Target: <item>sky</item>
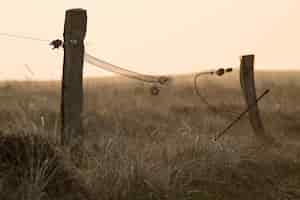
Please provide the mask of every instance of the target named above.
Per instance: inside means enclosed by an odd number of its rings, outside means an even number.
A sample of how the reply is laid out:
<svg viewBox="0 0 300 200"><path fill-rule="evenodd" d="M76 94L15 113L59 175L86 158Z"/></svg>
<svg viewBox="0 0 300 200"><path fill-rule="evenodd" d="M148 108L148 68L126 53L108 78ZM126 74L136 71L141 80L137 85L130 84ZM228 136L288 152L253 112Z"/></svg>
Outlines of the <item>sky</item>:
<svg viewBox="0 0 300 200"><path fill-rule="evenodd" d="M65 11L72 8L83 8L87 10L88 18L88 26L87 35L85 40L87 52L99 58L141 73L154 74L190 73L220 67L239 67L239 56L246 54L256 54L256 68L267 70L283 70L300 69L300 28L299 24L300 16L300 0L294 0L183 0L129 0L125 1L117 0L53 0L49 1L33 0L11 0L5 2L0 13L1 21L0 33L16 34L50 40L60 38L62 39ZM9 79L60 79L62 74L63 50L51 50L47 42L31 41L0 36L1 47L0 74L0 80ZM85 63L84 70L84 76L100 76L108 74L102 70ZM32 70L33 74L28 71L27 66Z"/></svg>

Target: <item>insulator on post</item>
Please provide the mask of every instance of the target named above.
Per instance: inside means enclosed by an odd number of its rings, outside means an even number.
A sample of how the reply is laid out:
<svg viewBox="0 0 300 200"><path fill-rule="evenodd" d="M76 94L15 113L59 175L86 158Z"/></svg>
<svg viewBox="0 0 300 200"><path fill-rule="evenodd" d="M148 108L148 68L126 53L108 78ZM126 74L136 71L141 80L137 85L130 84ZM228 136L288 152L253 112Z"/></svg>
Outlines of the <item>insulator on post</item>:
<svg viewBox="0 0 300 200"><path fill-rule="evenodd" d="M218 69L215 73L219 76L222 76L225 72L224 68L222 68Z"/></svg>
<svg viewBox="0 0 300 200"><path fill-rule="evenodd" d="M63 41L59 39L55 39L57 40L54 40L48 45L52 46L52 49L57 49L63 46Z"/></svg>
<svg viewBox="0 0 300 200"><path fill-rule="evenodd" d="M234 70L231 68L226 68L225 70L226 74L228 72L232 72Z"/></svg>

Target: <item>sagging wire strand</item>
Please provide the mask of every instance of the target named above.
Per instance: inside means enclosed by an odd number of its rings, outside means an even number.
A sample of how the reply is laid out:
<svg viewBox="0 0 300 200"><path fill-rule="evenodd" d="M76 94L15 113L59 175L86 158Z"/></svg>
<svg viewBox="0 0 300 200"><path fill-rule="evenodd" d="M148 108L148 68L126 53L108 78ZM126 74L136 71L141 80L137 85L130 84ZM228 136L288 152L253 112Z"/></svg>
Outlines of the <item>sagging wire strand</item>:
<svg viewBox="0 0 300 200"><path fill-rule="evenodd" d="M249 110L257 104L260 99L270 92L267 90L256 100L255 104L249 106L241 113L234 112L229 110L221 109L209 103L205 97L200 90L198 84L198 79L205 75L215 75L222 76L226 73L230 72L234 69L230 68L225 69L221 68L215 71L202 72L198 73L194 76L194 89L197 95L201 100L205 104L209 110L213 111L214 113L221 114L227 113L234 114L235 119L218 134L215 137L214 141L216 141L220 138L233 126L240 121L245 114L249 112ZM95 66L111 72L116 73L123 76L145 82L153 84L158 84L163 85L167 84L172 78L165 76L155 76L142 74L134 71L129 70L125 68L114 65L102 60L95 57L85 52L85 61ZM50 40L27 36L5 33L0 32L0 36L3 36L11 38L29 40L41 42L46 42L54 49L59 49L64 47L63 41L59 39L54 40ZM158 95L160 90L156 85L154 85L150 90L152 95ZM29 67L26 67L29 72L31 71Z"/></svg>
<svg viewBox="0 0 300 200"><path fill-rule="evenodd" d="M85 62L97 67L113 73L118 74L125 77L137 80L148 83L154 84L165 85L169 83L171 79L172 78L165 76L156 76L143 74L133 71L127 69L122 67L117 66L105 61L95 57L87 53L85 53ZM153 85L150 89L150 91L151 95L156 96L160 93L160 89L157 85Z"/></svg>
<svg viewBox="0 0 300 200"><path fill-rule="evenodd" d="M238 114L240 113L229 110L223 109L218 108L212 104L209 103L207 99L202 93L199 87L198 80L204 76L211 75L223 76L225 73L229 73L233 71L233 68L229 68L223 69L225 68L219 68L219 69L215 71L211 71L201 72L197 73L194 77L194 89L196 94L206 106L211 112L220 114L221 113L228 113L234 115Z"/></svg>
<svg viewBox="0 0 300 200"><path fill-rule="evenodd" d="M157 83L161 85L165 85L170 82L171 78L172 77L162 76L155 76L142 74L134 71L131 71L125 68L117 66L100 59L93 56L87 53L85 53L85 61L99 68L130 78L149 83ZM232 72L234 70L231 68L219 68L218 70L214 71L198 72L194 77L194 89L197 95L201 100L207 107L208 109L214 113L220 114L223 113L228 113L234 115L236 115L240 113L224 109L220 109L213 105L209 103L198 87L198 79L203 76L206 75L213 75L222 76L226 73ZM152 95L158 95L160 91L158 87L156 86L152 86L154 87L151 87L150 91Z"/></svg>
<svg viewBox="0 0 300 200"><path fill-rule="evenodd" d="M162 85L166 85L171 80L170 77L164 76L157 76L147 75L136 72L114 65L103 60L97 58L93 56L88 53L85 53L85 61L99 68L124 76L128 78L134 79L145 82L150 83ZM28 36L24 35L12 34L8 33L0 32L0 36L2 36L10 38L28 40L40 42L46 42L51 46L53 50L56 49L63 48L63 41L59 39L53 40L46 39L35 37ZM160 91L160 88L155 85L151 87L150 91L152 95L158 95Z"/></svg>
<svg viewBox="0 0 300 200"><path fill-rule="evenodd" d="M85 61L95 66L105 70L108 71L133 79L149 83L158 83L162 85L163 85L167 84L170 79L170 77L164 76L155 76L142 74L134 71L129 70L125 68L117 66L105 61L100 59L93 56L88 53L85 53Z"/></svg>
<svg viewBox="0 0 300 200"><path fill-rule="evenodd" d="M148 75L129 70L123 67L117 66L93 56L88 53L85 53L85 61L90 64L97 67L120 75L129 78L153 84L165 85L171 81L171 77L165 76L160 76ZM222 110L211 104L207 100L200 90L198 86L198 79L205 75L216 75L221 76L227 73L232 71L232 68L223 69L225 68L221 68L215 71L202 72L198 73L194 76L194 89L197 95L206 106L210 110L215 113L227 112L232 114L236 114L235 112L222 109ZM44 39L36 37L6 33L1 33L0 31L0 36L3 36L11 38L29 40L41 42L46 42L54 49L58 49L63 47L63 41L59 39L54 40ZM158 95L160 90L157 86L154 85L150 90L152 95Z"/></svg>
<svg viewBox="0 0 300 200"><path fill-rule="evenodd" d="M170 82L171 78L166 76L158 76L148 75L129 70L126 68L115 65L91 55L91 54L85 52L84 57L85 57L84 61L94 66L119 75L132 79L138 80L144 82L155 84L165 85ZM63 46L63 41L58 39L54 40L50 43L50 46L52 46L52 49L58 49ZM154 87L151 87L150 91L152 95L158 95L160 91L160 89L156 86L152 86Z"/></svg>

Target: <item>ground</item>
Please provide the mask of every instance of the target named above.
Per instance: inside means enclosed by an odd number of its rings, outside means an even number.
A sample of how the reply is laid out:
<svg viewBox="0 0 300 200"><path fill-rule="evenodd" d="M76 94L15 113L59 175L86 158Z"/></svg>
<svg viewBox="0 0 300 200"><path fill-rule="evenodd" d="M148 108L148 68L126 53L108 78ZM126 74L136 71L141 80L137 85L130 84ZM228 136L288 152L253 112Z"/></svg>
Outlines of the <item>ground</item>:
<svg viewBox="0 0 300 200"><path fill-rule="evenodd" d="M192 75L178 76L169 86L161 88L159 96L152 96L149 91L151 85L118 77L109 77L98 79L84 79L84 141L78 159L69 160L68 151L59 145L60 120L59 116L60 104L60 82L1 82L0 87L0 131L4 138L13 135L38 135L50 142L54 149L56 149L63 164L74 173L85 187L91 198L98 199L192 199L218 199L222 200L255 199L269 200L300 199L300 72L256 72L257 95L270 88L270 93L259 102L262 118L267 132L280 142L281 146L267 146L254 136L252 129L246 116L221 138L214 142L214 136L246 108L240 87L238 72L222 77L207 77L200 81L199 87L209 103L218 107L220 112L211 112L194 92ZM36 200L51 199L48 190L42 191L50 181L46 181L43 188L39 190L44 195L35 195ZM8 200L10 195L6 191L10 191L2 183L8 176L0 175L1 191ZM28 188L22 188L18 195L10 198L27 200ZM40 175L39 170L31 170L30 174ZM51 176L52 184L60 181ZM221 112L228 109L233 113ZM57 199L64 197L58 195ZM31 178L31 182L37 181Z"/></svg>

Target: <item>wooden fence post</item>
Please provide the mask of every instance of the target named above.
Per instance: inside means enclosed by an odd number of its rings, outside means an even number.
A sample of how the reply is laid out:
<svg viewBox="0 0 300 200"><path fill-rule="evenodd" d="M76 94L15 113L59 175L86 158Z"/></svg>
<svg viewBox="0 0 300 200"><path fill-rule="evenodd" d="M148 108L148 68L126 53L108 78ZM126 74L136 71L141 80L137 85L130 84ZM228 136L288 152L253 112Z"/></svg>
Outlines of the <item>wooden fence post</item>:
<svg viewBox="0 0 300 200"><path fill-rule="evenodd" d="M63 74L62 87L61 110L61 141L63 145L69 145L80 142L83 134L82 118L83 102L83 86L82 79L84 56L84 39L86 34L87 24L87 15L86 10L80 9L72 9L66 11L65 21L64 28L64 51Z"/></svg>
<svg viewBox="0 0 300 200"><path fill-rule="evenodd" d="M255 135L263 141L269 143L273 143L276 141L270 135L266 133L262 120L260 115L259 108L256 102L257 101L257 97L256 93L254 67L255 56L253 55L245 55L241 57L240 74L240 82L247 106L252 108L249 111L249 119Z"/></svg>

